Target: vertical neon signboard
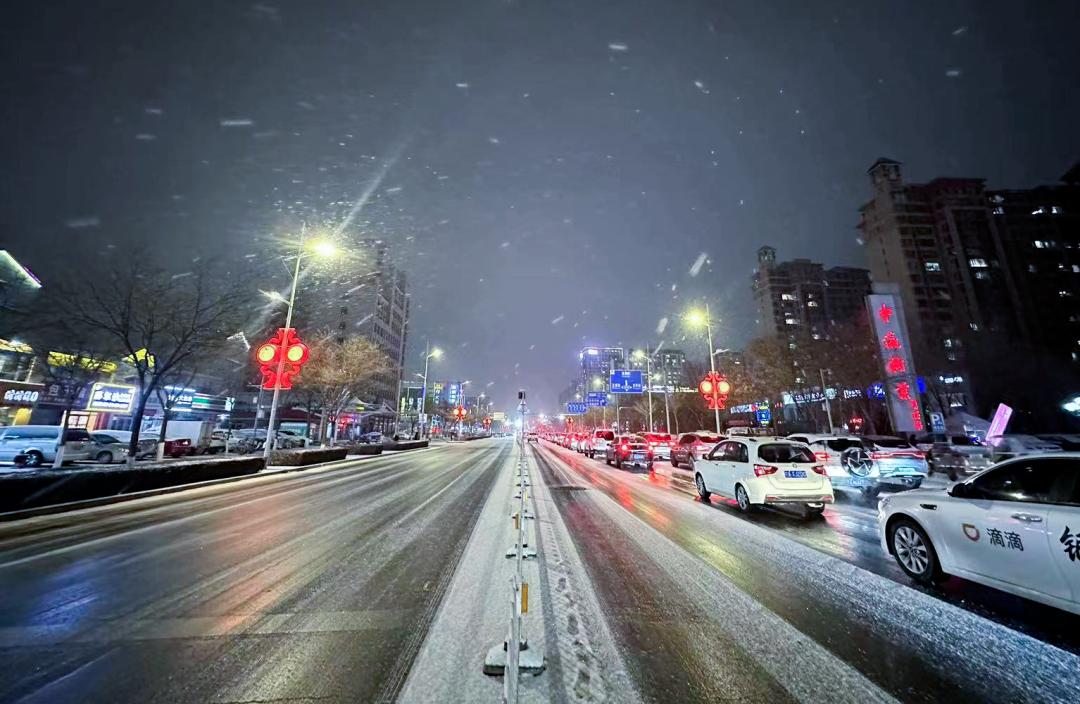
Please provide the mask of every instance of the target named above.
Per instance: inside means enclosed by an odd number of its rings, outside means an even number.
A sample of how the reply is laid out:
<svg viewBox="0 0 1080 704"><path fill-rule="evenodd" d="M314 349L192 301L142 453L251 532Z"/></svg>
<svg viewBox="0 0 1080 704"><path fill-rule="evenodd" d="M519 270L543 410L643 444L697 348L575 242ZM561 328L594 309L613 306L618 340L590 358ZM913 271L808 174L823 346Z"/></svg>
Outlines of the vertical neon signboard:
<svg viewBox="0 0 1080 704"><path fill-rule="evenodd" d="M893 426L896 432L921 432L926 429L918 397L919 392L903 310L899 296L891 294L872 294L867 297L868 309L878 344L885 377L884 390Z"/></svg>

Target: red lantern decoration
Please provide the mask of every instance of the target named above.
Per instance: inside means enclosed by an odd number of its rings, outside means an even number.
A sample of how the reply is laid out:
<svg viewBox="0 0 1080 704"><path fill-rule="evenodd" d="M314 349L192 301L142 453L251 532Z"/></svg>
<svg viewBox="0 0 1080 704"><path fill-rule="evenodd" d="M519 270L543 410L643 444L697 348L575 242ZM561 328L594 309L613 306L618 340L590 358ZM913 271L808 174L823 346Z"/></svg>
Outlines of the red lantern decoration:
<svg viewBox="0 0 1080 704"><path fill-rule="evenodd" d="M294 328L279 328L275 335L256 349L256 359L260 365L260 372L263 378L262 389L292 389L292 378L298 374L302 366L308 361L310 354L308 347L299 339ZM277 374L280 364L280 376Z"/></svg>
<svg viewBox="0 0 1080 704"><path fill-rule="evenodd" d="M716 372L709 371L698 385L699 393L703 396L710 410L719 409L724 409L726 400L731 391L731 384L724 376Z"/></svg>
<svg viewBox="0 0 1080 704"><path fill-rule="evenodd" d="M891 320L894 314L893 308L883 303L880 307L878 311L878 315L884 324L888 324Z"/></svg>

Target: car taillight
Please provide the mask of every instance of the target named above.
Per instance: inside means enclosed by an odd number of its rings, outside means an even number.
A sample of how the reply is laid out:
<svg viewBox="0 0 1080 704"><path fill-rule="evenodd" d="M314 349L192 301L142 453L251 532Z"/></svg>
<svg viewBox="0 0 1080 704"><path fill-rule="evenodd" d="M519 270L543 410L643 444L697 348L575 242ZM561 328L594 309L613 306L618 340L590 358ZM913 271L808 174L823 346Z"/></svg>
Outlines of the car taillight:
<svg viewBox="0 0 1080 704"><path fill-rule="evenodd" d="M630 448L629 445L625 444L621 446L620 447L620 451L624 453L628 453Z"/></svg>
<svg viewBox="0 0 1080 704"><path fill-rule="evenodd" d="M755 475L759 477L776 473L778 471L778 467L766 465L762 465L754 464L754 471Z"/></svg>
<svg viewBox="0 0 1080 704"><path fill-rule="evenodd" d="M814 453L816 459L819 461L825 462L829 460L829 456L828 452L818 451Z"/></svg>
<svg viewBox="0 0 1080 704"><path fill-rule="evenodd" d="M824 465L815 465L811 467L812 471L820 475L826 475L826 471Z"/></svg>
<svg viewBox="0 0 1080 704"><path fill-rule="evenodd" d="M888 453L874 451L869 453L869 458L872 460L876 460L883 459L889 456L889 453Z"/></svg>

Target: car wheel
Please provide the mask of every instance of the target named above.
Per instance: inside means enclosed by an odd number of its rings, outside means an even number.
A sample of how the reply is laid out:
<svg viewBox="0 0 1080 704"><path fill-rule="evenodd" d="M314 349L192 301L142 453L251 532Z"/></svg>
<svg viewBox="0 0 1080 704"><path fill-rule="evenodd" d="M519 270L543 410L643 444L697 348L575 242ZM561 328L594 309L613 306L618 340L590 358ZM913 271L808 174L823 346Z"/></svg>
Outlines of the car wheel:
<svg viewBox="0 0 1080 704"><path fill-rule="evenodd" d="M911 486L912 489L916 489L920 488L923 481L923 480L924 479L920 478L916 480L915 480Z"/></svg>
<svg viewBox="0 0 1080 704"><path fill-rule="evenodd" d="M612 463L611 462L611 458L605 455L605 462L609 467Z"/></svg>
<svg viewBox="0 0 1080 704"><path fill-rule="evenodd" d="M40 467L44 460L43 455L38 451L32 450L26 453L26 467Z"/></svg>
<svg viewBox="0 0 1080 704"><path fill-rule="evenodd" d="M959 473L955 466L949 466L947 473L949 480L954 482L959 481L960 477Z"/></svg>
<svg viewBox="0 0 1080 704"><path fill-rule="evenodd" d="M692 454L688 459L686 464L686 468L691 472L695 472L695 463Z"/></svg>
<svg viewBox="0 0 1080 704"><path fill-rule="evenodd" d="M96 457L96 462L103 464L111 464L113 460L113 456L111 452L105 451L99 453Z"/></svg>
<svg viewBox="0 0 1080 704"><path fill-rule="evenodd" d="M679 464L677 460L674 457L670 457L670 462L673 468L678 468Z"/></svg>
<svg viewBox="0 0 1080 704"><path fill-rule="evenodd" d="M931 541L923 529L916 522L902 517L889 526L888 545L901 569L911 578L917 582L927 585L931 585L941 581L944 576Z"/></svg>
<svg viewBox="0 0 1080 704"><path fill-rule="evenodd" d="M711 494L707 489L702 477L700 474L695 474L695 483L699 496L703 501L708 502Z"/></svg>
<svg viewBox="0 0 1080 704"><path fill-rule="evenodd" d="M615 461L615 467L616 469L620 469L622 468L622 464L621 459L616 456Z"/></svg>
<svg viewBox="0 0 1080 704"><path fill-rule="evenodd" d="M813 505L807 504L805 507L805 518L809 520L820 518L824 512L824 505Z"/></svg>
<svg viewBox="0 0 1080 704"><path fill-rule="evenodd" d="M649 473L653 473L654 471L654 464L653 462L649 462L648 464L647 462L646 468Z"/></svg>
<svg viewBox="0 0 1080 704"><path fill-rule="evenodd" d="M736 486L736 499L739 509L744 513L750 513L755 510L755 506L751 503L747 492L743 486L740 484Z"/></svg>
<svg viewBox="0 0 1080 704"><path fill-rule="evenodd" d="M860 489L863 498L872 501L877 498L877 497L880 492L880 488L876 486L865 486Z"/></svg>

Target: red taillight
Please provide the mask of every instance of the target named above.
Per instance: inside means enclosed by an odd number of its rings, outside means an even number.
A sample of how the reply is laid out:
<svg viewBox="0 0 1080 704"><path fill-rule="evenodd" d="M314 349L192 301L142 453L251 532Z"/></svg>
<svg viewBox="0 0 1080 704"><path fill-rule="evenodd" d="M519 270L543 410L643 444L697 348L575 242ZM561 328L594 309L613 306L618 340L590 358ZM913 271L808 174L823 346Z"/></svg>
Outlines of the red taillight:
<svg viewBox="0 0 1080 704"><path fill-rule="evenodd" d="M620 446L620 451L624 453L628 453L631 447L627 444L625 444Z"/></svg>
<svg viewBox="0 0 1080 704"><path fill-rule="evenodd" d="M778 471L778 467L766 465L762 465L754 464L754 471L755 475L759 477L776 473Z"/></svg>
<svg viewBox="0 0 1080 704"><path fill-rule="evenodd" d="M819 461L825 462L829 460L829 456L828 452L818 451L814 453L816 459Z"/></svg>
<svg viewBox="0 0 1080 704"><path fill-rule="evenodd" d="M869 453L870 460L876 460L883 459L889 456L888 453L874 451Z"/></svg>
<svg viewBox="0 0 1080 704"><path fill-rule="evenodd" d="M815 465L811 467L812 471L822 476L826 475L826 471L824 465Z"/></svg>

